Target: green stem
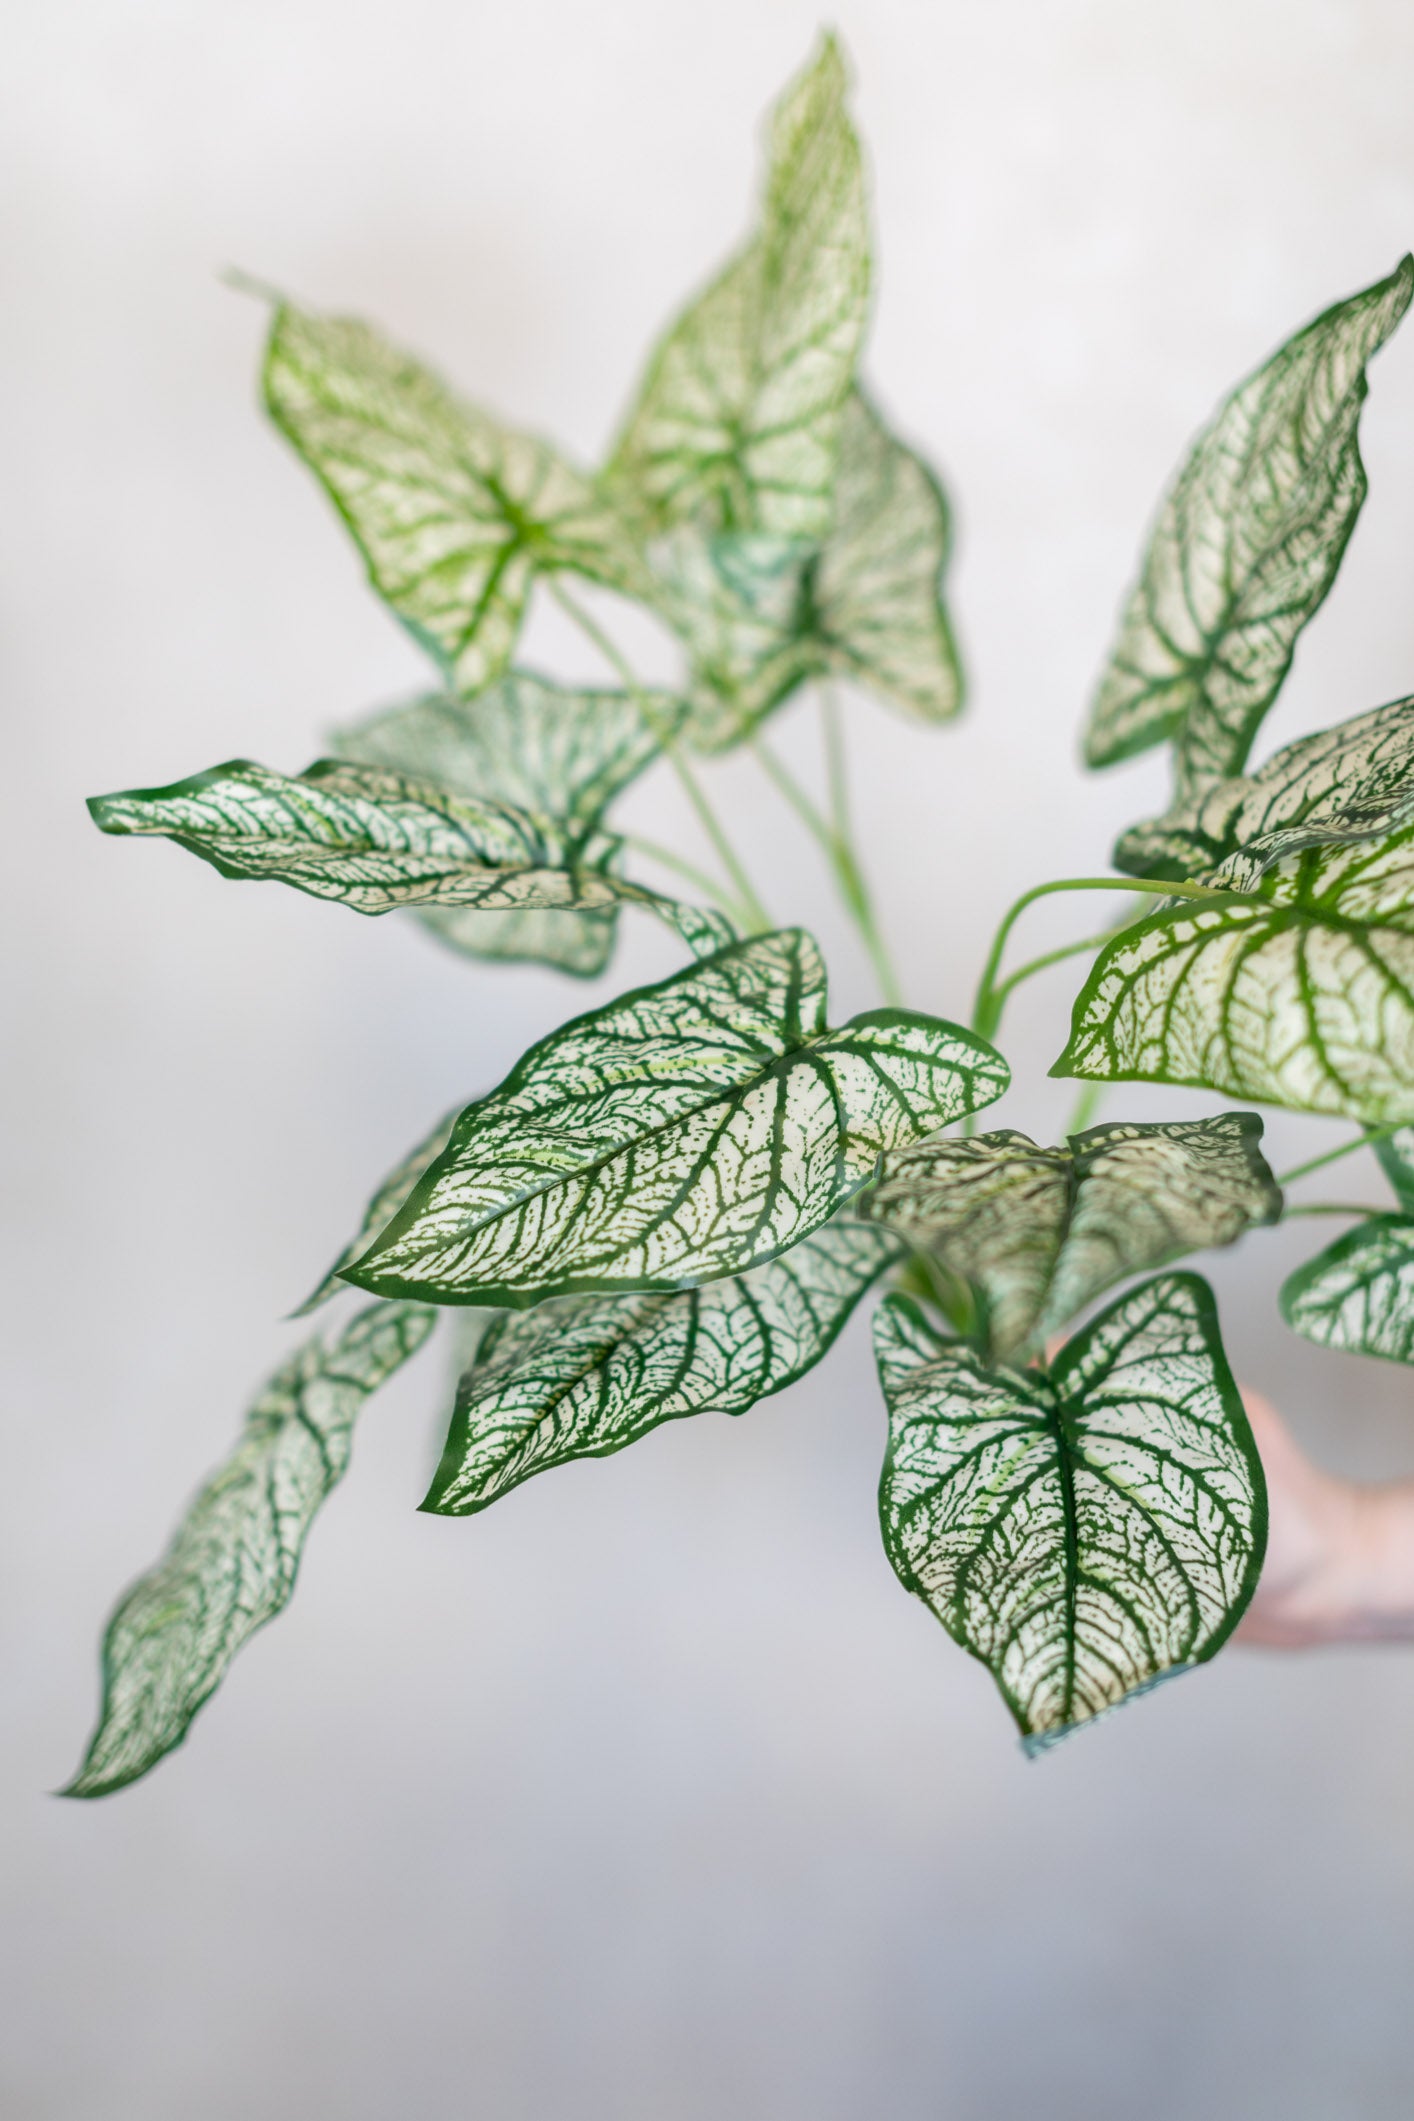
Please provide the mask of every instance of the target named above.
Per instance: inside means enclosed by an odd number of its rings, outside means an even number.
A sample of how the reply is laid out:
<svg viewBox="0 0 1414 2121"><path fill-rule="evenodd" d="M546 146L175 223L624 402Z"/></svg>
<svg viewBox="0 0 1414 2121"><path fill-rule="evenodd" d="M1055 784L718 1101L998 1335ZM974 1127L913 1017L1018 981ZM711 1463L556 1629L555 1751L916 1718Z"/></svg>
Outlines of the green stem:
<svg viewBox="0 0 1414 2121"><path fill-rule="evenodd" d="M1315 1203L1298 1205L1284 1209L1283 1220L1299 1216L1326 1216L1330 1215L1367 1217L1380 1213L1379 1209L1368 1204Z"/></svg>
<svg viewBox="0 0 1414 2121"><path fill-rule="evenodd" d="M1387 1137L1397 1131L1406 1122L1396 1122L1379 1128L1367 1130L1333 1149L1316 1156L1278 1176L1277 1183L1284 1188L1313 1171Z"/></svg>
<svg viewBox="0 0 1414 2121"><path fill-rule="evenodd" d="M680 875L739 923L746 923L745 911L720 883L706 872L662 845L641 835L627 833L620 835L624 845Z"/></svg>
<svg viewBox="0 0 1414 2121"><path fill-rule="evenodd" d="M1064 1133L1067 1138L1083 1131L1090 1123L1109 1085L1101 1081L1091 1081L1082 1085L1071 1113L1065 1125Z"/></svg>
<svg viewBox="0 0 1414 2121"><path fill-rule="evenodd" d="M720 860L747 917L747 926L757 933L769 930L773 925L712 806L680 750L674 732L664 722L615 643L552 576L548 585L555 600L617 673L676 774L691 805Z"/></svg>

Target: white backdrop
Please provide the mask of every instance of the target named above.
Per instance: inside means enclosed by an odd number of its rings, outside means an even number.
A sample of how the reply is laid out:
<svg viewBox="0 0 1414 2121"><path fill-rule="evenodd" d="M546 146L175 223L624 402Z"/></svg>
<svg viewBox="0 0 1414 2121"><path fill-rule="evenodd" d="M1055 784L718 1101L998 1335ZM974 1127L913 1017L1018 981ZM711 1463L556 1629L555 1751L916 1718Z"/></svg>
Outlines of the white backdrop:
<svg viewBox="0 0 1414 2121"><path fill-rule="evenodd" d="M1091 2121L1407 2115L1414 1852L1414 1660L1400 1651L1286 1659L1240 1652L1028 1767L987 1679L893 1583L873 1520L883 1421L859 1329L825 1372L744 1419L677 1424L617 1460L565 1469L465 1524L415 1515L446 1399L435 1351L368 1413L349 1480L316 1530L293 1610L245 1654L185 1748L139 1789L87 1809L43 1796L72 1770L94 1706L96 1636L114 1592L150 1560L292 1332L279 1319L343 1239L371 1183L446 1105L484 1090L563 1012L672 964L670 945L637 924L599 991L462 965L398 922L364 923L290 893L237 890L177 851L101 840L81 798L246 754L297 770L332 724L421 683L417 655L372 599L328 507L255 410L261 310L217 283L226 264L381 321L494 407L592 457L608 439L650 334L740 234L757 176L758 119L817 31L806 0L401 1L10 1L2 111L6 876L4 1638L0 2107L9 2121L353 2121L473 2115L480 2121L1005 2121L1034 2107ZM860 700L852 717L858 812L913 1001L962 1015L999 911L1029 881L1090 870L1163 788L1154 760L1089 780L1075 766L1077 723L1147 516L1185 439L1234 380L1317 308L1388 270L1414 236L1414 14L1399 0L840 0L872 162L881 261L869 372L889 411L945 468L960 515L954 601L974 689L965 724L925 736ZM1364 429L1372 498L1264 745L1414 686L1414 326L1378 360ZM1414 1392L1400 1370L1320 1358L1280 1327L1272 1292L1313 1238L1296 1225L1220 1263L1224 1322L1235 1356L1330 1462L1368 1471L1414 1467ZM773 905L818 929L843 1013L875 998L809 849L735 764L716 777ZM1044 1135L1070 1099L1046 1079L1073 991L1064 969L1024 991L1008 1024L1017 1084L997 1118ZM631 808L660 839L691 830L661 774ZM591 666L539 616L531 652L569 672ZM1335 1134L1274 1115L1278 1162ZM814 731L804 708L782 721L782 743L813 773ZM1156 1117L1205 1102L1139 1092L1108 1109ZM1027 932L1060 939L1075 905Z"/></svg>

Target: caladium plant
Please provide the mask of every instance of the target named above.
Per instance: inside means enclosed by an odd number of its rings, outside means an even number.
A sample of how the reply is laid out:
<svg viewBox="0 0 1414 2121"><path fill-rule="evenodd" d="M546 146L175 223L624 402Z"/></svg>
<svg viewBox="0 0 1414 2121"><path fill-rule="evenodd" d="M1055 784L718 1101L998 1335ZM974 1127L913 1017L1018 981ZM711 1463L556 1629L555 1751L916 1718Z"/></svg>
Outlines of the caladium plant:
<svg viewBox="0 0 1414 2121"><path fill-rule="evenodd" d="M1267 1525L1263 1475L1206 1281L1176 1265L1283 1215L1254 1111L1093 1124L1093 1100L1112 1081L1163 1082L1356 1122L1333 1156L1374 1140L1396 1198L1289 1279L1281 1303L1291 1325L1323 1346L1414 1362L1414 701L1374 707L1249 765L1261 723L1339 566L1367 488L1357 439L1368 364L1410 305L1414 259L1301 328L1216 411L1164 499L1091 711L1084 752L1095 768L1162 743L1174 764L1170 809L1121 832L1111 874L1032 884L1001 920L967 1024L905 1008L850 828L839 683L931 726L958 712L963 682L943 590L951 517L938 477L889 427L860 371L871 275L867 190L841 51L827 38L776 108L757 227L656 348L606 463L595 471L504 425L365 323L275 302L264 369L265 405L353 534L374 589L432 660L430 691L331 731L325 756L296 773L238 760L90 804L104 832L171 838L233 878L277 880L365 915L412 914L455 953L597 977L610 965L626 908L664 918L685 950L682 969L550 1028L502 1082L441 1117L386 1178L303 1313L362 1293L362 1309L302 1343L255 1400L231 1454L193 1501L165 1557L124 1596L106 1632L100 1724L69 1794L97 1797L145 1775L183 1736L245 1639L286 1605L314 1516L345 1472L360 1408L454 1310L463 1369L426 1510L467 1517L557 1464L614 1453L668 1420L744 1412L812 1370L871 1291L888 1437L879 1501L885 1551L901 1580L988 1669L1033 1751L1218 1651L1239 1621L1261 1571ZM805 929L772 922L711 799L704 758L744 747L813 833L873 962L884 1004L831 1027L820 949ZM1057 1073L1085 1080L1072 1130L1056 1145L975 1123L1011 1080L996 1043L1009 993L1045 965L1090 956ZM1012 927L1038 897L1083 890L1133 893L1137 918L1003 972ZM676 773L704 831L712 868L614 829L616 798L657 764ZM615 675L612 686L562 683L516 661L526 608L552 596ZM645 687L580 581L637 601L681 643L679 683ZM805 687L820 699L828 795L818 800L772 748L766 720Z"/></svg>

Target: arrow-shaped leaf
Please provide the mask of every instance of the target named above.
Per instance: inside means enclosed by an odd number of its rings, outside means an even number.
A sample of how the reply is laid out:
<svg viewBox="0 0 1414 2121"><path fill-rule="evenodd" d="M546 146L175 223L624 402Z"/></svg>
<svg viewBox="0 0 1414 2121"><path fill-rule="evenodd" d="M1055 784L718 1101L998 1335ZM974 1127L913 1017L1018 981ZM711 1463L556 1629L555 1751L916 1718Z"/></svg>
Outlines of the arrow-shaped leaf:
<svg viewBox="0 0 1414 2121"><path fill-rule="evenodd" d="M683 973L568 1023L530 1050L499 1089L462 1113L447 1147L390 1226L344 1277L377 1293L418 1294L439 1302L521 1305L576 1291L670 1290L750 1269L797 1243L827 1220L871 1176L879 1155L994 1100L1009 1080L1006 1064L984 1041L946 1022L900 1010L868 1011L834 1032L826 1028L824 971L814 941L797 929L733 945Z"/></svg>
<svg viewBox="0 0 1414 2121"><path fill-rule="evenodd" d="M1179 794L1187 795L1241 770L1258 727L1286 675L1300 631L1322 603L1334 579L1368 486L1358 446L1358 417L1367 389L1365 365L1401 321L1414 291L1414 258L1406 257L1388 278L1326 311L1287 343L1228 399L1197 442L1165 501L1092 711L1085 747L1090 765L1107 765L1173 736Z"/></svg>
<svg viewBox="0 0 1414 2121"><path fill-rule="evenodd" d="M890 1154L859 1211L931 1254L973 1286L980 1300L991 1359L1008 1363L1062 1328L1114 1283L1202 1249L1230 1244L1250 1228L1278 1217L1283 1199L1258 1146L1263 1124L1255 1113L1228 1113L1197 1122L1106 1123L1072 1137L1065 1148L1042 1148L1015 1130L926 1141Z"/></svg>
<svg viewBox="0 0 1414 2121"><path fill-rule="evenodd" d="M881 1486L881 1519L888 1556L905 1587L923 1598L957 1642L989 1667L1021 1733L1034 1749L1168 1675L1212 1658L1234 1628L1257 1583L1266 1539L1266 1489L1248 1423L1223 1352L1211 1291L1196 1275L1159 1276L1128 1293L1070 1341L1050 1369L988 1371L972 1347L940 1339L909 1300L891 1296L875 1317L876 1345L891 1435Z"/></svg>
<svg viewBox="0 0 1414 2121"><path fill-rule="evenodd" d="M423 1508L444 1515L471 1515L535 1473L577 1458L608 1455L665 1422L710 1410L735 1416L798 1379L823 1358L866 1289L900 1254L890 1235L840 1219L753 1271L683 1291L555 1298L527 1312L501 1313L488 1331L460 1386L444 1455Z"/></svg>
<svg viewBox="0 0 1414 2121"><path fill-rule="evenodd" d="M1356 844L1315 848L1266 872L1254 894L1212 901L1183 899L1126 931L1100 953L1076 1002L1070 1042L1051 1073L1097 1080L1148 1080L1197 1086L1310 1111L1343 1115L1377 1125L1414 1118L1414 826L1371 846Z"/></svg>
<svg viewBox="0 0 1414 2121"><path fill-rule="evenodd" d="M278 881L373 917L401 908L452 908L481 911L597 910L632 900L665 917L694 949L716 950L733 932L721 915L666 899L617 875L618 841L591 828L565 827L484 797L468 797L379 768L335 760L319 761L295 778L238 759L175 784L90 799L89 810L100 828L112 834L169 836L232 879Z"/></svg>
<svg viewBox="0 0 1414 2121"><path fill-rule="evenodd" d="M1348 1232L1286 1279L1280 1293L1280 1307L1289 1325L1314 1343L1330 1349L1381 1357L1403 1363L1414 1362L1414 1216L1406 1213L1373 1216Z"/></svg>
<svg viewBox="0 0 1414 2121"><path fill-rule="evenodd" d="M658 531L691 519L708 528L817 539L829 530L841 415L864 329L869 281L868 228L859 148L845 109L846 78L837 46L827 37L816 60L786 92L772 119L770 166L758 232L745 250L672 326L654 356L609 468L609 484Z"/></svg>
<svg viewBox="0 0 1414 2121"><path fill-rule="evenodd" d="M510 658L535 574L569 571L637 596L652 590L633 540L607 500L547 443L508 430L455 395L436 375L356 319L320 317L281 303L275 313L264 369L265 398L272 417L324 486L363 554L372 584L457 689L471 694L499 674Z"/></svg>
<svg viewBox="0 0 1414 2121"><path fill-rule="evenodd" d="M492 799L587 834L598 824L608 804L658 755L661 732L678 728L686 705L666 694L650 694L651 726L635 701L621 691L567 690L523 671L514 671L469 701L449 694L413 701L335 735L334 748L340 756L440 784L457 794ZM595 976L607 966L614 946L618 910L566 913L550 908L494 913L447 908L424 910L420 917L447 945L478 958L547 962L580 978Z"/></svg>
<svg viewBox="0 0 1414 2121"><path fill-rule="evenodd" d="M353 1426L365 1400L419 1348L435 1326L437 1313L426 1306L376 1304L360 1312L333 1344L309 1340L268 1384L247 1415L243 1434L231 1455L193 1501L164 1559L126 1594L108 1625L103 1652L103 1702L100 1721L82 1768L64 1794L83 1798L106 1795L141 1777L177 1745L247 1639L288 1604L311 1522L349 1463Z"/></svg>

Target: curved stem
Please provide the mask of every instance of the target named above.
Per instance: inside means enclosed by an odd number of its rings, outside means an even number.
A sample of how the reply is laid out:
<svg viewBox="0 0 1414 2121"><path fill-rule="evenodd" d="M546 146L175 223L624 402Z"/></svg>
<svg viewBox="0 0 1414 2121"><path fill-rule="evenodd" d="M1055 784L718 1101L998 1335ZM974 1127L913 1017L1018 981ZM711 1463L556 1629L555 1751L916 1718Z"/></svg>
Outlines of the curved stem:
<svg viewBox="0 0 1414 2121"><path fill-rule="evenodd" d="M1102 1081L1092 1081L1083 1083L1064 1129L1064 1135L1068 1138L1083 1131L1090 1123L1109 1085Z"/></svg>
<svg viewBox="0 0 1414 2121"><path fill-rule="evenodd" d="M721 883L706 872L659 843L638 834L624 833L620 835L624 845L683 877L738 922L746 922L745 909L724 889Z"/></svg>
<svg viewBox="0 0 1414 2121"><path fill-rule="evenodd" d="M724 867L747 918L747 926L757 932L766 932L773 925L713 808L679 748L674 732L667 727L616 644L553 576L548 583L551 595L617 673L677 776L694 811Z"/></svg>
<svg viewBox="0 0 1414 2121"><path fill-rule="evenodd" d="M1326 1216L1333 1215L1365 1218L1382 1212L1378 1208L1365 1204L1314 1203L1298 1205L1284 1209L1282 1220L1300 1216Z"/></svg>
<svg viewBox="0 0 1414 2121"><path fill-rule="evenodd" d="M1277 1183L1283 1188L1312 1172L1387 1137L1400 1129L1407 1122L1394 1122L1379 1128L1365 1130L1333 1149L1311 1158L1277 1177ZM1379 1212L1367 1209L1360 1212Z"/></svg>

